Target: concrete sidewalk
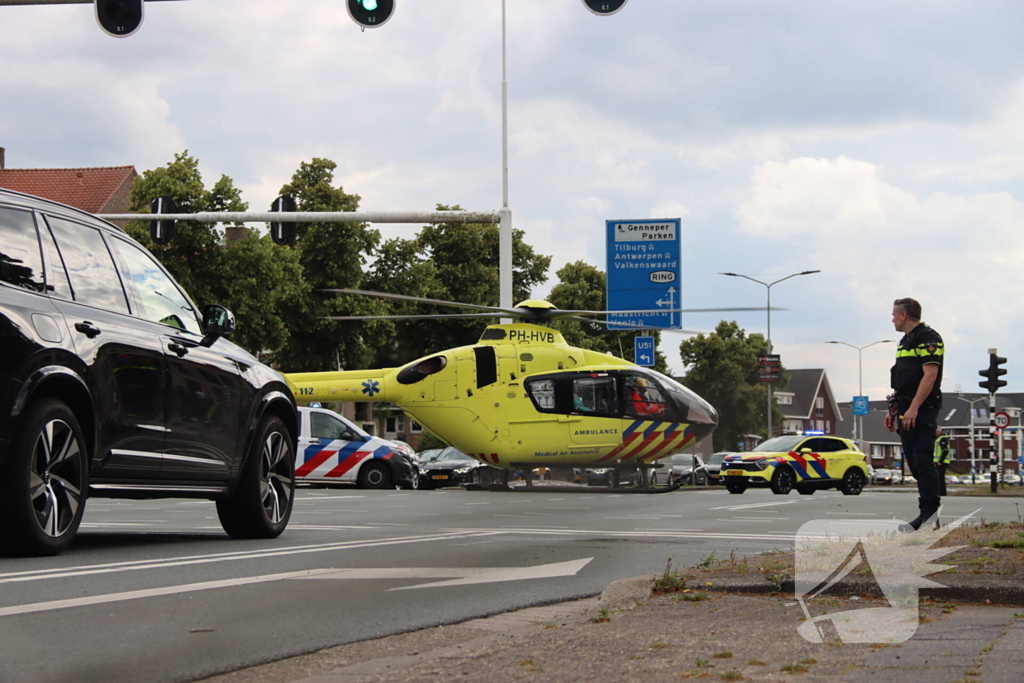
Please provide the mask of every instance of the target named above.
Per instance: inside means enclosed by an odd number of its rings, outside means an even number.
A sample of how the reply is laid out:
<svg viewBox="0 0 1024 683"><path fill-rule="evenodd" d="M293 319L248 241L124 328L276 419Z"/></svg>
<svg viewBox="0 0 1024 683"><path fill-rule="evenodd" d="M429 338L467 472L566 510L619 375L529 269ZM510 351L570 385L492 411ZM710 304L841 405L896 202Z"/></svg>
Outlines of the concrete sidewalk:
<svg viewBox="0 0 1024 683"><path fill-rule="evenodd" d="M805 641L795 630L805 617L791 595L761 595L697 591L651 596L652 576L615 582L598 598L536 608L352 644L208 679L212 683L262 683L266 682L343 683L453 681L559 681L676 681L687 678L764 681L780 680L866 682L926 681L936 683L968 680L989 683L1020 683L1024 666L1024 608L925 603L916 635L905 643L888 646L838 643L815 644ZM872 606L872 600L838 599L837 609Z"/></svg>

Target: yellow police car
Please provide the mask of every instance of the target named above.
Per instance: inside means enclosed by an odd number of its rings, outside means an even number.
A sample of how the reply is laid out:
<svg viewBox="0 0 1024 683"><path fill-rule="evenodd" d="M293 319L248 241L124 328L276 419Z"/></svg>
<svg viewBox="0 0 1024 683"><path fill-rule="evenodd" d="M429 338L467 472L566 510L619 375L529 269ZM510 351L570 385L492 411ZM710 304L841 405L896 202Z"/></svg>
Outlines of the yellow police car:
<svg viewBox="0 0 1024 683"><path fill-rule="evenodd" d="M787 495L795 488L800 494L811 495L818 489L836 488L846 495L859 495L868 479L868 473L865 455L852 440L832 436L816 435L782 435L763 442L751 451L726 455L721 467L721 480L730 493L741 494L749 487L765 487L780 495Z"/></svg>

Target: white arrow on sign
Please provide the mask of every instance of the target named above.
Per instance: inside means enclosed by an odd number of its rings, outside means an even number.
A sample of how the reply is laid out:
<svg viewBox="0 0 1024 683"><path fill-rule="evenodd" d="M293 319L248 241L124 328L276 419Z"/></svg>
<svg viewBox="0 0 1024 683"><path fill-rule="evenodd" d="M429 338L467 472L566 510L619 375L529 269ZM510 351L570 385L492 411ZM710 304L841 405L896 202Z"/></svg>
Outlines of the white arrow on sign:
<svg viewBox="0 0 1024 683"><path fill-rule="evenodd" d="M532 579L554 578L575 575L595 558L586 558L578 560L528 567L488 568L475 567L455 568L370 568L342 569L293 577L294 579L309 580L335 579L340 580L391 580L446 579L417 585L394 588L388 590L408 590L432 587L466 585Z"/></svg>
<svg viewBox="0 0 1024 683"><path fill-rule="evenodd" d="M675 309L674 295L676 291L675 287L671 287L667 290L668 296L668 300L660 299L655 302L658 307L668 306L672 309ZM670 326L674 326L674 313L670 313Z"/></svg>

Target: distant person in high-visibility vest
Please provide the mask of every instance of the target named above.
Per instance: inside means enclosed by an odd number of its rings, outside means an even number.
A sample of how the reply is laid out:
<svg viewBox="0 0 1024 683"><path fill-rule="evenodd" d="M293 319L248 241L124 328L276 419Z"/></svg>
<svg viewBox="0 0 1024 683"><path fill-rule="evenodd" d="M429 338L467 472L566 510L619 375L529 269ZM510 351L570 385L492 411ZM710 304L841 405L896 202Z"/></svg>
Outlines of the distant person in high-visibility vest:
<svg viewBox="0 0 1024 683"><path fill-rule="evenodd" d="M933 460L939 476L940 488L940 495L947 496L945 476L947 468L950 462L949 438L942 431L941 427L936 427L936 436L933 454Z"/></svg>

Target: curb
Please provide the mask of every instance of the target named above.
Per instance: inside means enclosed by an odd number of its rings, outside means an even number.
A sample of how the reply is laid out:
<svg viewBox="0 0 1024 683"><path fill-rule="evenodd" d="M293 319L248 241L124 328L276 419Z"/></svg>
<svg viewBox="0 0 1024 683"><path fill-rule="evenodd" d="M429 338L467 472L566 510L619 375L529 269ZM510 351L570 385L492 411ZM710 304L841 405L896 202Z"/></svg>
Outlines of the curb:
<svg viewBox="0 0 1024 683"><path fill-rule="evenodd" d="M1024 587L1010 584L995 584L961 579L949 582L944 585L920 588L920 595L938 601L1019 607L1024 604ZM763 579L730 578L726 580L717 580L709 579L712 585L700 588L710 592L730 592L763 595L796 595L795 581L789 577L780 584L770 583ZM849 577L842 582L829 588L830 595L848 597L858 597L866 595L878 595L878 586L872 582Z"/></svg>

